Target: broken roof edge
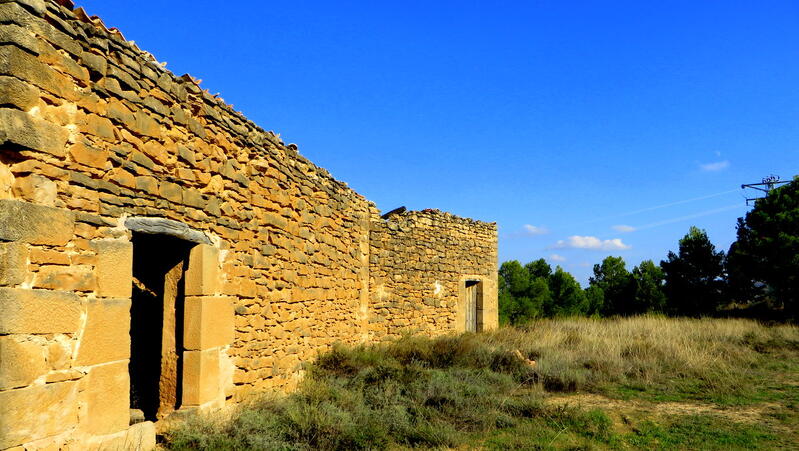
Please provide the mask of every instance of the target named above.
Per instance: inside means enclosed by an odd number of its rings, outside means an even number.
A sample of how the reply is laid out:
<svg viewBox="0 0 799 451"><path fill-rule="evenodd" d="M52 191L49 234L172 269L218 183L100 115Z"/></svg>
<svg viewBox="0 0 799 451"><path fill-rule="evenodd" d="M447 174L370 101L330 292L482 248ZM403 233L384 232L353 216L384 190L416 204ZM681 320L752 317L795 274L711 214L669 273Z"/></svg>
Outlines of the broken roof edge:
<svg viewBox="0 0 799 451"><path fill-rule="evenodd" d="M466 222L472 224L496 228L498 223L483 221L458 215L437 209L408 210L404 206L389 211L381 215L378 209L378 214L382 220L387 222L393 220L399 219L406 220L414 220L420 216L424 217L428 217L432 219L444 219L449 221Z"/></svg>

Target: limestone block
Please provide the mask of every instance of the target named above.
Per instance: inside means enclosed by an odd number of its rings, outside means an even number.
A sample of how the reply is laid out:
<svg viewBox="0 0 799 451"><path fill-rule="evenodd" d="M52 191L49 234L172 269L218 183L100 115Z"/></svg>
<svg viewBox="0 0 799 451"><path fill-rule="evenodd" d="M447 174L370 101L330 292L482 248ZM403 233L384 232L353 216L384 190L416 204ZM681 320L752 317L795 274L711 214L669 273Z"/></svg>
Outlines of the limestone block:
<svg viewBox="0 0 799 451"><path fill-rule="evenodd" d="M183 382L183 393L182 406L197 406L217 399L221 395L220 384L220 374L219 353L219 349L212 349L201 351L184 351Z"/></svg>
<svg viewBox="0 0 799 451"><path fill-rule="evenodd" d="M96 149L83 143L76 143L69 148L69 154L75 162L88 166L100 169L105 169L108 159L108 154L101 150Z"/></svg>
<svg viewBox="0 0 799 451"><path fill-rule="evenodd" d="M74 214L66 210L19 201L5 199L0 201L0 240L25 242L33 244L56 245L65 245L74 235Z"/></svg>
<svg viewBox="0 0 799 451"><path fill-rule="evenodd" d="M24 282L26 276L28 253L27 247L19 243L0 243L0 285L16 285Z"/></svg>
<svg viewBox="0 0 799 451"><path fill-rule="evenodd" d="M232 343L234 327L234 315L232 297L186 297L184 312L184 347L189 350L203 350L226 345Z"/></svg>
<svg viewBox="0 0 799 451"><path fill-rule="evenodd" d="M80 323L81 309L81 302L78 296L72 293L12 288L0 288L0 334L27 333L37 334L54 333L75 333L78 329Z"/></svg>
<svg viewBox="0 0 799 451"><path fill-rule="evenodd" d="M211 245L200 244L191 249L189 259L189 264L185 276L185 296L203 296L214 295L220 292L221 288L219 264L219 250Z"/></svg>
<svg viewBox="0 0 799 451"><path fill-rule="evenodd" d="M150 451L156 448L156 431L155 424L150 421L144 421L131 426L125 435L124 445L123 449L135 451Z"/></svg>
<svg viewBox="0 0 799 451"><path fill-rule="evenodd" d="M26 386L47 372L46 353L46 348L42 343L35 341L31 336L9 335L0 337L0 390Z"/></svg>
<svg viewBox="0 0 799 451"><path fill-rule="evenodd" d="M80 292L93 291L96 289L96 276L91 267L86 265L64 266L51 266L41 266L34 280L34 286L38 288L44 288L63 291L82 291Z"/></svg>
<svg viewBox="0 0 799 451"><path fill-rule="evenodd" d="M17 177L12 189L14 196L39 205L54 206L57 195L57 188L55 182L45 177L36 174L32 174L25 177Z"/></svg>
<svg viewBox="0 0 799 451"><path fill-rule="evenodd" d="M14 175L8 166L4 164L0 163L0 199L8 199L12 197L11 191L14 184Z"/></svg>
<svg viewBox="0 0 799 451"><path fill-rule="evenodd" d="M82 399L86 407L86 414L82 415L80 429L84 432L95 435L111 434L123 430L128 427L130 419L130 409L129 392L130 388L128 368L128 360L93 367L89 372L83 385Z"/></svg>
<svg viewBox="0 0 799 451"><path fill-rule="evenodd" d="M2 46L0 50L0 74L10 75L33 84L58 96L71 100L77 100L74 85L69 78L60 74L31 54L15 46ZM0 11L0 17L4 13Z"/></svg>
<svg viewBox="0 0 799 451"><path fill-rule="evenodd" d="M107 297L130 298L132 294L132 278L133 248L132 243L118 240L94 240L91 245L97 254L96 276L97 280L97 295L101 297Z"/></svg>
<svg viewBox="0 0 799 451"><path fill-rule="evenodd" d="M130 311L131 303L130 299L95 299L88 302L86 325L79 344L75 365L80 366L90 365L130 358Z"/></svg>
<svg viewBox="0 0 799 451"><path fill-rule="evenodd" d="M39 119L19 110L2 108L0 112L0 144L10 143L29 149L51 154L59 157L65 155L65 146L67 138L67 130L49 122Z"/></svg>
<svg viewBox="0 0 799 451"><path fill-rule="evenodd" d="M0 449L3 449L62 433L74 427L77 422L77 382L69 381L0 392Z"/></svg>
<svg viewBox="0 0 799 451"><path fill-rule="evenodd" d="M149 421L145 421L134 424L125 431L109 435L90 437L85 443L84 449L96 451L150 451L155 449L156 445L156 431L155 424Z"/></svg>
<svg viewBox="0 0 799 451"><path fill-rule="evenodd" d="M0 104L7 105L13 105L22 110L26 111L37 104L39 99L39 92L37 88L12 77L0 76Z"/></svg>

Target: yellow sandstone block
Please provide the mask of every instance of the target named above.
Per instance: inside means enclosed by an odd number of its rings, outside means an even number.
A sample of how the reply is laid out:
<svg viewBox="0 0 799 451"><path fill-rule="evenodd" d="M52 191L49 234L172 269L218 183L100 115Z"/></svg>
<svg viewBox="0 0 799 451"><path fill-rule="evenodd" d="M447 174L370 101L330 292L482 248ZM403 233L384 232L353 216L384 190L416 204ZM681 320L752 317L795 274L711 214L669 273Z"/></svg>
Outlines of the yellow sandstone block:
<svg viewBox="0 0 799 451"><path fill-rule="evenodd" d="M77 353L76 365L80 366L91 365L130 358L130 311L131 303L130 299L95 299L88 302L87 317L86 324Z"/></svg>
<svg viewBox="0 0 799 451"><path fill-rule="evenodd" d="M34 290L11 288L0 288L0 334L25 333L39 334L54 333L75 333L79 327L81 310L81 302L77 295L71 293L42 290Z"/></svg>
<svg viewBox="0 0 799 451"><path fill-rule="evenodd" d="M130 298L132 294L132 280L133 248L132 243L115 240L95 240L91 245L97 254L97 265L96 269L97 283L97 296L104 297Z"/></svg>
<svg viewBox="0 0 799 451"><path fill-rule="evenodd" d="M188 268L185 274L185 292L186 296L205 296L214 295L220 293L220 288L219 250L211 245L200 244L191 249Z"/></svg>
<svg viewBox="0 0 799 451"><path fill-rule="evenodd" d="M9 335L0 337L0 390L26 386L47 372L46 349L42 343L38 343L27 336Z"/></svg>
<svg viewBox="0 0 799 451"><path fill-rule="evenodd" d="M93 367L87 375L82 394L86 409L86 414L81 416L81 429L88 434L101 435L110 434L124 430L128 427L130 419L129 385L128 362L127 360Z"/></svg>
<svg viewBox="0 0 799 451"><path fill-rule="evenodd" d="M0 392L0 449L4 449L61 433L73 428L77 421L77 382L62 382Z"/></svg>
<svg viewBox="0 0 799 451"><path fill-rule="evenodd" d="M221 393L220 386L219 349L212 349L203 351L184 351L183 384L183 395L182 406L197 406L218 399Z"/></svg>
<svg viewBox="0 0 799 451"><path fill-rule="evenodd" d="M226 297L186 297L184 313L184 347L189 350L203 350L226 345L231 343L233 339L234 323L234 315L232 298Z"/></svg>

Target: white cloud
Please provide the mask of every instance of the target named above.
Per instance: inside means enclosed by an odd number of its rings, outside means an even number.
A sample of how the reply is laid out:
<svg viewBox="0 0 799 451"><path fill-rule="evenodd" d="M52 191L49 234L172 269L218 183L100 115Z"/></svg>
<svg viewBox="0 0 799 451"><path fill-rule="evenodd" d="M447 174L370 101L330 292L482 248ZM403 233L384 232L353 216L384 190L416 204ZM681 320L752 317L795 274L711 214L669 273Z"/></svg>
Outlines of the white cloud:
<svg viewBox="0 0 799 451"><path fill-rule="evenodd" d="M558 254L551 254L550 257L551 260L557 262L563 262L567 260L565 257Z"/></svg>
<svg viewBox="0 0 799 451"><path fill-rule="evenodd" d="M628 233L633 232L637 230L635 227L627 225L616 225L612 226L613 231L614 230L621 233Z"/></svg>
<svg viewBox="0 0 799 451"><path fill-rule="evenodd" d="M524 224L523 228L526 234L531 235L541 235L549 233L549 231L547 228L543 227L536 226L528 224Z"/></svg>
<svg viewBox="0 0 799 451"><path fill-rule="evenodd" d="M702 171L711 172L715 172L723 170L730 166L729 160L722 160L724 161L712 162L714 163L700 164L699 166Z"/></svg>
<svg viewBox="0 0 799 451"><path fill-rule="evenodd" d="M632 246L623 243L621 239L619 238L604 240L591 236L580 236L576 235L570 237L566 240L559 240L551 247L556 248L572 248L579 249L602 250L627 250L632 248Z"/></svg>

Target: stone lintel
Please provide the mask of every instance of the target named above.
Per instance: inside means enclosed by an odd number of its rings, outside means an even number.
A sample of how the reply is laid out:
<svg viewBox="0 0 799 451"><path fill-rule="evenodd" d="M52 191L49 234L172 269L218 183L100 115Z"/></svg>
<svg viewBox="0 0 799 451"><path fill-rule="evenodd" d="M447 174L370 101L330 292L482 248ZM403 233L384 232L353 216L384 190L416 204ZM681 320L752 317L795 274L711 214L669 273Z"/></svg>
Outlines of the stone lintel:
<svg viewBox="0 0 799 451"><path fill-rule="evenodd" d="M134 232L149 234L159 234L173 236L187 241L209 245L213 243L204 232L190 228L189 226L181 222L164 218L140 217L130 217L125 220L125 227Z"/></svg>

